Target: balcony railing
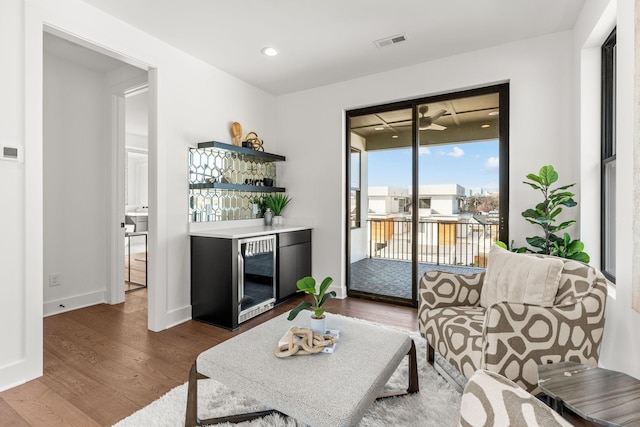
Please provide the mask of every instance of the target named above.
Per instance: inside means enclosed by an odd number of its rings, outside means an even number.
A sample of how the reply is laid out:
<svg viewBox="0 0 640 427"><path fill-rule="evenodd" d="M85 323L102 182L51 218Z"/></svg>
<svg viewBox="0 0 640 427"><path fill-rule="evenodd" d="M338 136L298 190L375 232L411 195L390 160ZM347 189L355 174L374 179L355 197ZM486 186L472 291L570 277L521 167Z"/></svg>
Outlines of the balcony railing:
<svg viewBox="0 0 640 427"><path fill-rule="evenodd" d="M458 222L434 221L422 221L418 223L417 241L418 251L417 256L418 262L437 264L486 267L486 257L492 245L498 238L498 224L486 224L475 222L462 223ZM369 258L378 258L400 260L412 260L412 222L408 220L388 219L368 219L368 236L369 243L368 254Z"/></svg>

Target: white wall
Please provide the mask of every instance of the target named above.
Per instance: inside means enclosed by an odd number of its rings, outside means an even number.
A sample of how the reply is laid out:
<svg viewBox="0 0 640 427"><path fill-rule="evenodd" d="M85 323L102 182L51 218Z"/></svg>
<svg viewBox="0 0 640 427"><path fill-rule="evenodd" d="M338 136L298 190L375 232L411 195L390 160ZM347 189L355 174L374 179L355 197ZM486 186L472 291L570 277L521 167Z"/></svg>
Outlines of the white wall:
<svg viewBox="0 0 640 427"><path fill-rule="evenodd" d="M44 54L44 68L43 151L44 157L44 311L45 315L106 301L105 294L109 277L108 247L103 243L108 241L107 226L109 207L108 188L108 163L103 160L108 158L109 150L105 88L105 75L74 64L60 58ZM60 285L52 288L49 284L50 274L60 274Z"/></svg>
<svg viewBox="0 0 640 427"><path fill-rule="evenodd" d="M5 161L0 161L0 199L3 205L0 214L0 260L0 301L4 302L0 315L0 340L2 347L0 354L0 389L20 383L26 377L34 377L42 373L42 346L35 341L42 338L42 287L26 287L26 276L41 277L42 268L36 265L27 273L25 262L25 245L27 234L25 223L26 185L25 164ZM25 98L25 59L23 55L24 29L23 19L24 9L22 0L7 0L0 3L0 56L4 59L0 70L0 143L25 149ZM27 294L35 299L35 303L29 303L26 299ZM33 224L33 230L41 229L37 224ZM27 354L31 345L33 352Z"/></svg>
<svg viewBox="0 0 640 427"><path fill-rule="evenodd" d="M126 212L133 212L142 207L148 206L148 155L137 153L128 153L127 166L127 185Z"/></svg>
<svg viewBox="0 0 640 427"><path fill-rule="evenodd" d="M278 97L277 151L287 156L287 176L298 177L287 187L297 200L291 206L291 215L304 217L313 216L315 212L324 212L316 221L313 258L314 276L333 276L335 287L344 294L344 209L345 110L509 81L510 91L510 239L521 241L534 230L520 217L520 213L531 204L531 194L520 184L526 174L545 164L562 165L562 178L568 182L578 182L579 164L574 153L579 145L570 121L560 119L575 108L572 87L571 32L556 34L438 60L333 85ZM307 191L321 178L327 191L319 193ZM312 120L316 117L323 117L323 126L318 128ZM308 135L303 140L298 137L302 134Z"/></svg>
<svg viewBox="0 0 640 427"><path fill-rule="evenodd" d="M3 229L0 250L3 266L0 270L0 297L6 308L0 311L0 322L12 328L2 328L2 350L0 354L0 389L34 378L42 373L42 313L43 297L42 224L44 220L42 209L42 33L44 24L119 54L118 58L137 65L149 64L151 86L149 93L152 105L157 105L157 121L155 109L150 112L151 128L149 153L150 165L150 237L149 281L151 285L149 319L150 329L160 330L190 318L189 243L187 232L187 149L205 140L231 141L229 125L238 120L245 129L256 131L265 142L267 151L277 152L274 128L275 116L274 97L188 55L83 3L73 0L7 0L0 3L0 53L8 62L0 68L3 96L0 102L0 138L26 147L24 164L0 164L0 178L13 184L0 186L0 197L7 208L0 210L2 223L14 225ZM279 179L286 187L290 177L285 168ZM24 196L29 185L29 200Z"/></svg>
<svg viewBox="0 0 640 427"><path fill-rule="evenodd" d="M582 185L581 198L590 208L582 207L581 222L583 239L591 248L599 246L600 224L600 140L599 136L600 90L600 47L613 28L617 26L617 55L616 132L617 146L616 167L617 171L616 184L616 283L610 289L607 301L605 330L600 362L602 366L627 373L640 379L640 334L640 314L632 309L632 283L638 272L633 269L638 268L636 243L640 230L634 228L634 220L639 214L634 204L634 176L633 171L640 159L634 151L634 124L638 119L634 114L634 93L637 83L634 84L634 22L639 13L635 9L633 0L602 0L587 3L576 25L574 59L580 78L581 85L578 92L581 109L581 115L577 124L580 130L581 150L581 175ZM595 250L590 252L593 266L600 266L600 252Z"/></svg>
<svg viewBox="0 0 640 427"><path fill-rule="evenodd" d="M445 215L449 215L456 214L459 212L457 200L455 196L448 195L450 196L430 195L431 201L431 214Z"/></svg>

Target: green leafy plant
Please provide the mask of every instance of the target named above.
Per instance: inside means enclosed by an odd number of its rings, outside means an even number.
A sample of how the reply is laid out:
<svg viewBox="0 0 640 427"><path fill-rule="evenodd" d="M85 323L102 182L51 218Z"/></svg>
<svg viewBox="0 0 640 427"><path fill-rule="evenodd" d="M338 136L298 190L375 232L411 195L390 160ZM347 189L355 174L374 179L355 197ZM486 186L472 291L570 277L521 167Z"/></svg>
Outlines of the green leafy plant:
<svg viewBox="0 0 640 427"><path fill-rule="evenodd" d="M543 193L544 200L533 208L528 209L522 212L522 216L529 222L542 228L543 236L526 237L527 244L537 249L533 250L526 248L529 252L552 255L588 263L590 259L589 255L583 251L585 246L579 239L573 240L566 231L560 238L556 233L567 228L576 223L576 220L569 220L557 224L557 218L563 210L563 206L569 208L578 205L573 198L575 194L567 190L576 184L570 184L551 189L552 185L558 181L558 174L552 165L548 165L541 168L538 175L531 173L527 175L528 181L522 182ZM522 248L511 249L518 252L523 252Z"/></svg>
<svg viewBox="0 0 640 427"><path fill-rule="evenodd" d="M270 194L264 197L264 202L266 207L270 208L274 216L278 216L281 215L282 210L286 207L291 200L291 198L285 194L281 193L273 193L275 194Z"/></svg>
<svg viewBox="0 0 640 427"><path fill-rule="evenodd" d="M321 319L326 309L322 307L328 299L336 297L336 293L334 291L326 292L333 281L332 277L326 277L322 282L318 290L316 287L316 282L313 277L307 276L297 281L297 292L303 292L313 296L313 303L306 301L301 303L291 311L288 317L290 321L295 319L299 313L303 310L309 309L313 311L313 318Z"/></svg>

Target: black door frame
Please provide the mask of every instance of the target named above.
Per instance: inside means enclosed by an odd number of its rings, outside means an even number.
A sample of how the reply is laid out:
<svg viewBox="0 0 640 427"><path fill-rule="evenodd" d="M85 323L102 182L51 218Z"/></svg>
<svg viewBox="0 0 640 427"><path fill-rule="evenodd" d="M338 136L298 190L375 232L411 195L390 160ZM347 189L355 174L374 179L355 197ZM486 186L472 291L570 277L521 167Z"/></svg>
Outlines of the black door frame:
<svg viewBox="0 0 640 427"><path fill-rule="evenodd" d="M351 117L403 109L412 108L412 117L417 117L418 106L422 104L440 102L447 100L497 93L499 97L499 109L500 113L499 126L499 202L500 206L499 227L500 240L508 245L509 217L509 82L477 88L453 92L375 106L349 110L345 111L346 133L345 143L346 163L346 169L345 206L350 206L350 189ZM350 213L348 207L345 211L346 248L345 279L348 296L414 307L418 306L418 272L418 259L412 255L412 300L403 298L378 294L350 289L350 272L351 238ZM418 200L419 132L414 120L412 135L412 200ZM417 240L415 236L418 230L418 215L412 215L412 254L417 254Z"/></svg>

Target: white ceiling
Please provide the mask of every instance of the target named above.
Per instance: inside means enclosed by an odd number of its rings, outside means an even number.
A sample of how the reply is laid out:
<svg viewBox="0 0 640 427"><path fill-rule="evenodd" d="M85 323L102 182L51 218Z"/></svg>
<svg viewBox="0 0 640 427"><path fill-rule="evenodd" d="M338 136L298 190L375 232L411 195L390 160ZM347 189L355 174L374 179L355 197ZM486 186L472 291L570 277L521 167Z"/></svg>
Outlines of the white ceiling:
<svg viewBox="0 0 640 427"><path fill-rule="evenodd" d="M271 0L82 0L210 64L274 95L278 95L320 86L514 41L572 29L585 0ZM382 48L377 48L373 41L405 33L407 41ZM266 46L276 47L280 53L277 57L266 57L259 51Z"/></svg>

